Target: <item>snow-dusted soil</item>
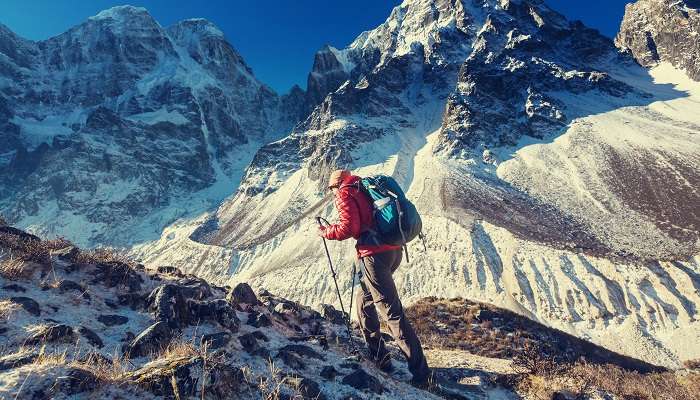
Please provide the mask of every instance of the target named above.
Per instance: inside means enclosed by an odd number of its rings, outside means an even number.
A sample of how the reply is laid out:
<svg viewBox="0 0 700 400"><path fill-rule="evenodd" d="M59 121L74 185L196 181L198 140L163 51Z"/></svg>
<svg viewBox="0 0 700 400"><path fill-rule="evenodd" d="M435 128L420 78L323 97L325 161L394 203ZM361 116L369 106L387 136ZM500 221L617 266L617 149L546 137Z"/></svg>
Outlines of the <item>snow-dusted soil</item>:
<svg viewBox="0 0 700 400"><path fill-rule="evenodd" d="M424 219L427 253L419 242L409 244L411 259L398 270L395 278L406 303L428 295L457 296L493 303L622 353L661 365L677 366L684 360L700 357L700 323L697 319L697 308L700 303L700 265L697 236L698 177L700 146L698 139L700 86L672 67L663 64L651 71L652 82L646 72L621 71L616 78L656 97L622 108L601 107L595 91L568 102L580 106L564 133L549 140L522 141L517 147L493 149L489 163L443 159L432 152L442 117L440 107L428 105L412 110L411 121L400 126L383 127L394 131L353 151L353 169L360 176L379 172L394 175L415 201ZM273 217L295 211L282 219L286 224L264 221L242 235L226 250L215 246L195 245L187 238L197 224L185 221L168 229L159 241L135 251L149 265L161 265L189 259L187 269L214 281L232 283L244 281L312 306L336 301L320 240L315 235L313 213L333 218L332 202L313 207L323 194L314 191L317 186L304 167L290 177L281 177L276 191L260 200L239 194L228 203L227 208L250 211L250 218L261 218L255 210L274 210ZM350 241L329 245L344 296L349 296L351 267L355 256ZM202 257L203 248L228 262L220 263L210 257ZM473 204L461 202L465 193ZM236 243L248 243L237 250Z"/></svg>
<svg viewBox="0 0 700 400"><path fill-rule="evenodd" d="M19 399L68 398L201 398L277 398L273 393L319 399L436 399L440 397L407 384L410 374L396 346L388 344L394 356L396 370L390 375L381 372L368 360L351 355L344 326L309 309L266 292L257 294L213 286L199 279L181 274L178 270L144 271L138 266L96 260L85 262L78 251L68 248L55 251L46 264L27 262L22 275L0 274L0 338L0 398ZM472 398L514 399L514 394L487 381L457 381L467 375L469 355L458 356L436 352L428 355L442 377L453 377L457 392ZM146 354L137 353L137 343L156 322L168 324L169 340L151 336L146 343L155 347ZM4 267L10 258L24 254L0 241L0 263ZM235 315L197 313L205 305L225 303L222 310L235 310ZM363 371L376 379L367 390L362 388L364 378L346 381L347 376ZM502 373L505 361L477 359L473 365L494 366L493 373ZM31 339L46 326L60 326L37 341ZM181 393L172 394L171 381ZM219 335L220 339L207 340L209 334ZM2 236L4 242L13 236L11 232ZM149 292L164 295L163 301ZM216 375L236 370L234 375ZM295 376L306 379L298 385Z"/></svg>

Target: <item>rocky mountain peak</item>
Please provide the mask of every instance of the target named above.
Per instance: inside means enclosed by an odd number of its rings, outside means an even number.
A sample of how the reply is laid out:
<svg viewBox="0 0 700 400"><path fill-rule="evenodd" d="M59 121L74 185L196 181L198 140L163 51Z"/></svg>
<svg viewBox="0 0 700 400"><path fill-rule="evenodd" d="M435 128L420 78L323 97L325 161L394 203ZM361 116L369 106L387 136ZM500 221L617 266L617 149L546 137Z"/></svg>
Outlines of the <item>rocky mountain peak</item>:
<svg viewBox="0 0 700 400"><path fill-rule="evenodd" d="M640 0L626 6L625 13L619 32L615 40L618 47L631 53L642 66L652 66L662 62L668 62L680 69L684 69L689 77L700 82L700 66L697 61L700 57L700 42L698 38L700 34L700 1L694 0L674 1L648 0Z"/></svg>

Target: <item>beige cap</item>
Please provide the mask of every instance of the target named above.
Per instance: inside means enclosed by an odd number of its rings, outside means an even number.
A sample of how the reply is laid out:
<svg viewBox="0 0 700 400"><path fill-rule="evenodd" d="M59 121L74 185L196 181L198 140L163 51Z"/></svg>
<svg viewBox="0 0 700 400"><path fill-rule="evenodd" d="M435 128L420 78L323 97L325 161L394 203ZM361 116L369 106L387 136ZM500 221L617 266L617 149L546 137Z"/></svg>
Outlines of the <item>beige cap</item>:
<svg viewBox="0 0 700 400"><path fill-rule="evenodd" d="M331 173L328 183L329 188L337 186L341 186L340 185L344 179L351 175L351 172L348 170L336 170Z"/></svg>

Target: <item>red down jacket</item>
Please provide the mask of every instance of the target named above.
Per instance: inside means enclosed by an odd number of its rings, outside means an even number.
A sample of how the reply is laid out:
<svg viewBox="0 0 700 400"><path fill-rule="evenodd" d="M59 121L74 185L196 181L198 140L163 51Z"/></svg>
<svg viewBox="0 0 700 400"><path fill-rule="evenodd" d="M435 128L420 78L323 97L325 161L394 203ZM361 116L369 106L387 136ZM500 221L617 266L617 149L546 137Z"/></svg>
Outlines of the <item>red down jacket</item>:
<svg viewBox="0 0 700 400"><path fill-rule="evenodd" d="M328 226L324 231L324 236L330 240L344 240L352 237L359 241L356 245L358 258L364 257L383 252L393 250L400 249L400 246L383 244L366 243L362 234L374 227L373 208L369 198L359 190L359 176L351 176L345 178L335 196L335 205L339 215L339 223Z"/></svg>

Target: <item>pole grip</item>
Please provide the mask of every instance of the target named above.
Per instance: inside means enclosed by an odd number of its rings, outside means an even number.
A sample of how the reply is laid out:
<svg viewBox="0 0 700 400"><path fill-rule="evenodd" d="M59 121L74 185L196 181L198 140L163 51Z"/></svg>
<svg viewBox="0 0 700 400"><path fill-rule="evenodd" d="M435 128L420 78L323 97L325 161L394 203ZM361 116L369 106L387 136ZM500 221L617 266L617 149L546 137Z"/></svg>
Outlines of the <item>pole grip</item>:
<svg viewBox="0 0 700 400"><path fill-rule="evenodd" d="M324 226L324 222L326 226L331 224L329 222L329 221L322 217L318 216L316 216L317 224L318 222L319 226Z"/></svg>

